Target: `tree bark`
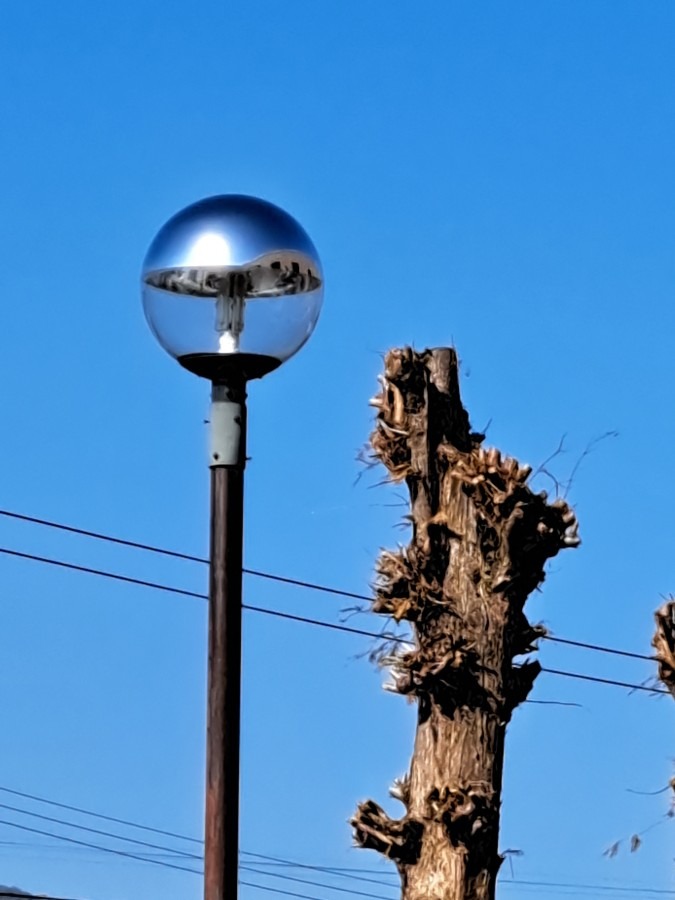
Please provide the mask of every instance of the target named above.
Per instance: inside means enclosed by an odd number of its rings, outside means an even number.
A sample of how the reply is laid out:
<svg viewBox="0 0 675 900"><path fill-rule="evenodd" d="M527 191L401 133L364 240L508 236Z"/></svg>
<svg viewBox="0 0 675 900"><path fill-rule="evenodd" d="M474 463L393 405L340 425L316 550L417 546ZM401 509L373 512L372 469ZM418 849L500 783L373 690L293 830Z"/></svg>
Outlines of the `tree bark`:
<svg viewBox="0 0 675 900"><path fill-rule="evenodd" d="M658 663L660 680L675 698L675 599L670 598L655 614L656 630L652 643L656 651L656 656Z"/></svg>
<svg viewBox="0 0 675 900"><path fill-rule="evenodd" d="M675 599L671 596L669 600L655 613L656 629L652 644L655 648L658 665L658 673L661 681L675 699ZM675 776L668 781L672 792L670 815L675 814Z"/></svg>
<svg viewBox="0 0 675 900"><path fill-rule="evenodd" d="M527 482L532 469L481 446L485 436L472 431L460 398L456 352L447 348L417 352L405 347L387 353L381 393L370 402L379 410L371 444L375 458L385 465L393 482L406 481L410 493L412 537L408 548L381 553L372 611L411 623L415 646L381 657L394 677L390 688L417 700L418 720L410 773L390 790L407 808L402 819L393 820L372 800L360 804L352 821L357 845L379 851L396 862L401 876L403 900L493 900L499 863L498 838L505 731L513 709L526 697L540 668L536 661L513 666L514 657L531 651L543 628L530 626L522 610L528 594L544 580L544 562L563 548L578 545L576 518L564 500L548 503L545 493L534 494Z"/></svg>

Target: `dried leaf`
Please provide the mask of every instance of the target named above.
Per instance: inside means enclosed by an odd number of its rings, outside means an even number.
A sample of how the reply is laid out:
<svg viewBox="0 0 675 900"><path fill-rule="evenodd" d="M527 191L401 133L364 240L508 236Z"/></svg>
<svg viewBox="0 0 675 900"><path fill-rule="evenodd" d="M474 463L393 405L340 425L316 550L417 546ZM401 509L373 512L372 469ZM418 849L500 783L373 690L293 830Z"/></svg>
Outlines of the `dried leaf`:
<svg viewBox="0 0 675 900"><path fill-rule="evenodd" d="M606 850L604 851L603 855L609 858L613 858L617 856L619 851L620 843L622 842L618 841L613 844Z"/></svg>

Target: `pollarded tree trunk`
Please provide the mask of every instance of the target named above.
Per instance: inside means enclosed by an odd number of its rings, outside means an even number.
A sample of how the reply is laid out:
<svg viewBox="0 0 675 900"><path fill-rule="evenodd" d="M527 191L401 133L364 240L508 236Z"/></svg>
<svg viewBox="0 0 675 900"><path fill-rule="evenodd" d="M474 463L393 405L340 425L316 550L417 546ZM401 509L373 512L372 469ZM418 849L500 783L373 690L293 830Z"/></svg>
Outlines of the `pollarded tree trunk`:
<svg viewBox="0 0 675 900"><path fill-rule="evenodd" d="M656 658L658 662L659 678L675 699L675 599L671 598L655 613L656 631L652 643L656 651ZM675 777L672 777L669 783L673 793L673 804L671 808L671 814L675 813Z"/></svg>
<svg viewBox="0 0 675 900"><path fill-rule="evenodd" d="M659 678L675 699L675 599L670 599L655 613L656 631L652 643L656 651L656 656L659 667Z"/></svg>
<svg viewBox="0 0 675 900"><path fill-rule="evenodd" d="M412 539L407 549L381 553L373 611L413 625L414 648L385 658L393 677L392 689L417 699L418 721L410 773L390 790L406 809L402 819L392 819L373 800L360 804L351 822L358 845L377 850L396 862L401 876L403 900L492 900L500 861L498 838L505 730L514 708L525 699L541 666L534 661L514 666L513 658L530 651L543 629L531 626L522 611L527 596L544 579L544 563L561 549L578 545L576 518L564 500L548 503L545 493L535 494L527 484L531 469L481 446L484 436L471 431L459 394L457 356L452 348L418 352L407 348L387 353L382 391L372 402L379 410L371 444L376 458L386 466L392 480L407 482L411 500Z"/></svg>

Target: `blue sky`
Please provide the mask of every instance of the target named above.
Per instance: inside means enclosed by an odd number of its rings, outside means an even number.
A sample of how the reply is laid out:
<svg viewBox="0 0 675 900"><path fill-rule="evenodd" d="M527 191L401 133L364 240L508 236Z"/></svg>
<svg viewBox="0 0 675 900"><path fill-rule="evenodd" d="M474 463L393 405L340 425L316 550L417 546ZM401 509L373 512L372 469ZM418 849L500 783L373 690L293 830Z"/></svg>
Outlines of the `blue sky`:
<svg viewBox="0 0 675 900"><path fill-rule="evenodd" d="M368 436L380 352L395 344L456 344L463 361L462 390L476 428L490 421L488 441L536 465L566 436L566 451L550 465L563 480L589 442L611 429L620 432L585 458L571 489L584 544L554 560L543 592L530 602L529 614L561 635L648 653L654 607L674 584L673 355L675 271L675 6L668 0L533 0L403 3L122 0L3 3L0 30L1 309L2 507L204 555L207 548L208 473L205 464L207 385L179 369L155 344L142 317L138 285L140 262L156 230L174 211L203 196L226 192L256 193L290 210L306 227L322 254L328 291L319 327L302 354L251 390L246 562L250 567L366 592L378 549L404 539L394 493L359 475L356 453ZM196 837L202 831L205 604L6 557L0 559L2 635L0 785ZM380 690L381 677L363 657L368 640L248 613L245 619L242 848L325 866L382 868L376 856L351 850L347 819L359 799L386 801L386 788L408 765L414 726L413 708ZM542 674L533 697L582 705L521 707L508 732L502 847L522 850L512 869L516 880L597 884L672 889L673 821L663 819L667 799L628 793L659 789L672 773L674 709L668 700ZM0 824L0 881L60 896L101 900L182 900L202 896L198 876L95 852ZM205 568L74 538L0 518L0 545L204 591ZM248 578L245 601L335 622L344 601ZM545 644L542 664L633 682L654 674L647 664ZM118 847L113 840L73 831L0 808L0 819ZM602 858L607 845L655 823L638 854ZM554 898L563 889L504 882L499 896ZM324 899L337 894L322 888L251 875L247 880ZM66 813L3 795L0 802L65 819ZM393 897L394 890L348 881L342 885ZM269 895L244 887L245 900Z"/></svg>

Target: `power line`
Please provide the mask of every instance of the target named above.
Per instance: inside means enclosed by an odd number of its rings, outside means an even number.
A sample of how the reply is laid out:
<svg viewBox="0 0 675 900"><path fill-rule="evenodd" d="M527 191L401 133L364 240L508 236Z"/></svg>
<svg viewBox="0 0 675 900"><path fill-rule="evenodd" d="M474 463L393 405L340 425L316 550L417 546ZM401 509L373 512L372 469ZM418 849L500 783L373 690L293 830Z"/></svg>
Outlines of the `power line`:
<svg viewBox="0 0 675 900"><path fill-rule="evenodd" d="M173 855L190 859L201 860L199 855L133 838L120 835L116 833L73 823L67 820L49 816L6 804L0 802L0 809L4 809L54 824L64 825L73 829L111 838L156 850L166 851Z"/></svg>
<svg viewBox="0 0 675 900"><path fill-rule="evenodd" d="M52 559L0 548L0 552L14 556L81 572L193 598L206 599L203 594L100 570ZM205 559L103 535L24 516L13 514L13 518L19 518L104 540L195 562L206 563ZM190 854L183 851L125 837L108 832L75 825L66 821L36 814L0 803L0 807L53 822L152 848L195 859L200 858L195 854ZM252 611L335 630L381 639L387 636L379 633L292 615L281 611L247 606ZM313 583L252 570L245 570L247 574L279 582L369 602L370 597ZM157 862L145 857L87 843L55 834L0 820L2 824L98 850L115 854L143 862ZM555 887L610 891L636 892L633 888L623 887L615 888L603 885L588 885L566 882L531 881L516 879L500 879L505 883L545 887ZM613 648L548 635L543 638L562 644L638 659L651 661L653 657ZM668 693L661 690L619 681L552 669L543 669L551 674L654 693ZM254 874L307 884L331 890L345 892L349 890L320 882L274 873L266 873L245 865L240 868ZM309 895L279 890L242 881L247 886L288 896L305 897ZM329 874L346 874L327 867L309 866L284 860L281 864L309 868ZM675 896L675 891L650 888L637 888L638 892L645 893ZM198 843L197 839L144 826L149 830ZM156 863L171 868L199 874L199 870L165 863ZM380 895L351 890L357 895L388 900ZM25 894L17 894L0 891L0 897L25 897ZM143 827L127 821L100 816L133 827ZM391 640L405 642L401 637L389 636ZM374 881L360 876L351 876L362 881ZM45 900L64 900L64 898L45 898ZM0 510L0 515L8 515L6 511ZM265 857L259 854L249 854L254 856Z"/></svg>
<svg viewBox="0 0 675 900"><path fill-rule="evenodd" d="M617 686L629 689L658 694L669 694L670 692L666 689L657 688L642 684L636 684L610 679L578 673L542 667L542 671L550 674L608 685Z"/></svg>
<svg viewBox="0 0 675 900"><path fill-rule="evenodd" d="M675 896L675 890L644 887L632 887L583 883L509 878L500 878L498 883L511 885L570 890L577 893L581 891L591 891L615 894L663 896ZM344 892L379 900L395 900L389 896L357 891L351 888L342 888L322 882L304 879L261 870L244 865L240 865L241 870L265 877L270 877L297 882L330 890ZM357 881L370 881L385 887L397 888L395 884L353 876ZM346 873L338 869L327 867L312 867L328 874L338 875ZM291 867L299 866L297 863L285 863Z"/></svg>
<svg viewBox="0 0 675 900"><path fill-rule="evenodd" d="M170 557L198 563L208 563L207 559L156 546L122 538L42 518L31 516L8 510L0 509L0 516L17 520L98 540Z"/></svg>
<svg viewBox="0 0 675 900"><path fill-rule="evenodd" d="M80 841L60 834L27 827L16 823L0 820L1 824L71 843L101 852L115 854L137 861L150 863L197 874L202 874L200 870L173 865L151 857L132 854L102 845ZM129 841L156 849L163 849L182 855L187 855L196 860L202 860L197 854L187 854L128 838L118 834L93 829L67 821L46 816L4 804L0 804L2 808L76 829L99 834L123 841ZM338 892L351 894L381 900L391 900L393 899L374 894L330 885L324 883L276 873L267 873L244 864L239 866L241 870L261 875L320 887ZM313 867L287 861L286 865L316 869L323 872L323 867ZM369 880L352 876L356 880ZM7 896L0 891L0 897ZM129 823L141 828L146 827ZM197 839L184 838L189 841ZM87 813L96 816L101 814ZM44 800L41 802L54 802ZM259 854L248 854L255 856Z"/></svg>
<svg viewBox="0 0 675 900"><path fill-rule="evenodd" d="M131 577L120 574L46 557L22 552L7 548L0 548L0 553L13 557L37 562L87 574L107 578L125 583L198 599L207 599L206 595L196 592Z"/></svg>
<svg viewBox="0 0 675 900"><path fill-rule="evenodd" d="M24 892L15 892L0 890L0 898L20 898L20 900L74 900L74 898L68 898L56 897L49 895L40 894L40 895L31 894Z"/></svg>
<svg viewBox="0 0 675 900"><path fill-rule="evenodd" d="M570 882L555 882L517 879L500 879L501 883L505 883L523 886L530 886L568 889L602 891L608 892L675 896L675 890L640 887L635 887L608 885L589 884Z"/></svg>
<svg viewBox="0 0 675 900"><path fill-rule="evenodd" d="M257 859L262 860L295 868L333 874L344 878L381 885L385 883L384 882L366 877L350 874L339 869L317 865L308 864L273 856L247 851L242 851L244 855L251 856Z"/></svg>
<svg viewBox="0 0 675 900"><path fill-rule="evenodd" d="M544 887L604 891L616 891L625 893L675 896L675 889L642 887L638 885L631 886L606 884L586 884L570 881L535 881L519 878L504 878L500 876L499 880L500 884L513 884L536 887ZM392 869L368 869L352 866L313 866L326 874L342 875L347 878L351 877L358 881L366 881L386 887L395 887L391 882L379 880L382 878L399 878L398 873ZM279 862L269 863L271 865L295 866L299 864L289 861L283 861L278 857L267 857L260 854L256 854L264 859L275 859ZM364 878L363 875L379 875L380 879ZM265 865L262 861L256 865Z"/></svg>
<svg viewBox="0 0 675 900"><path fill-rule="evenodd" d="M270 864L307 870L387 887L388 883L376 878L368 878L368 873L383 876L396 874L367 869L314 865L276 856L243 850L241 854L261 861L256 865ZM501 883L515 885L640 894L675 896L675 890L655 888L586 884L572 882L540 881L500 878ZM24 797L32 800L108 821L113 821L143 830L173 836L182 840L203 844L197 838L148 826L129 820L121 819L36 795L0 786L0 791ZM320 882L255 869L245 862L239 867L244 871L250 871L255 874L303 883L336 891L353 893L363 896L391 900L380 896L338 887ZM129 854L108 847L77 841L55 833L31 829L14 823L0 822L27 831L70 842L103 852L114 853L143 862L157 862L151 858ZM165 864L169 867L200 874L199 870ZM55 819L55 821L73 828L84 828L74 823ZM116 839L126 840L121 834L101 832ZM29 814L27 810L12 808L21 813ZM45 900L60 900L60 898L45 898ZM170 849L173 854L180 851ZM193 858L201 858L195 854Z"/></svg>
<svg viewBox="0 0 675 900"><path fill-rule="evenodd" d="M0 792L5 793L81 814L133 828L199 844L204 842L195 838L141 824L131 821L107 815L42 797L37 795L16 790L0 785Z"/></svg>
<svg viewBox="0 0 675 900"><path fill-rule="evenodd" d="M646 893L652 895L675 896L675 890L667 889L588 884L570 882L538 881L499 877L499 883L504 884L558 888L604 891L617 891L627 893ZM264 860L269 860L281 865L317 871L383 886L395 887L384 881L365 877L361 874L352 873L389 874L396 876L395 872L388 873L384 872L380 873L369 869L330 867L305 864L277 857L254 853L246 854ZM271 877L279 877L270 872L258 872ZM390 900L390 898L381 898L381 900ZM306 882L310 884L315 882Z"/></svg>
<svg viewBox="0 0 675 900"><path fill-rule="evenodd" d="M406 644L410 643L407 639L394 635L389 635L323 621L266 608L243 604L243 608L250 611L305 624L397 643ZM542 666L541 671L545 673L564 677L573 678L606 685L615 686L656 694L670 694L667 689L652 687L642 684L637 684L556 669ZM555 701L525 701L528 702L555 703ZM560 705L572 706L576 704L562 703Z"/></svg>
<svg viewBox="0 0 675 900"><path fill-rule="evenodd" d="M0 791L52 806L62 808L92 817L115 822L146 831L172 836L179 839L203 845L203 841L189 836L159 829L128 820L120 819L72 805L62 803L40 796L0 786ZM197 860L203 859L199 854L187 854L182 851L125 837L117 833L94 829L66 820L35 813L22 808L0 803L0 807L8 810L72 828L142 845L154 849L164 850ZM247 851L241 851L245 855L267 861L317 871L327 871L325 867L299 863L281 858ZM373 879L365 879L337 873L342 877L368 881ZM91 848L107 852L107 848L90 844ZM49 833L49 836L60 838L58 834ZM143 861L148 861L144 855Z"/></svg>
<svg viewBox="0 0 675 900"><path fill-rule="evenodd" d="M394 898L368 892L358 891L351 887L347 888L342 887L312 880L304 879L275 872L268 872L245 865L239 864L240 870L267 877L275 878L318 887L342 893L347 893L352 895L370 898L374 898L374 900L394 900Z"/></svg>
<svg viewBox="0 0 675 900"><path fill-rule="evenodd" d="M1 516L98 540L169 557L208 565L209 559L123 538L62 523L6 510L0 509ZM243 568L244 573L252 576L333 595L360 600L370 603L373 599L366 595L337 588L310 581L297 579L253 569ZM603 653L652 662L656 660L654 656L602 645L554 636L550 634L540 636L543 640Z"/></svg>
<svg viewBox="0 0 675 900"><path fill-rule="evenodd" d="M549 881L538 881L523 879L499 877L499 883L506 884L560 888L645 894L675 896L675 889L604 884L589 884L573 882ZM352 877L359 881L365 881L375 884L395 887L390 882L374 879L365 878L361 875L352 873L374 874L374 875L398 877L398 872L354 867L335 867L313 866L311 868L330 874ZM267 857L261 854L254 854L264 859L277 859L278 863L271 863L271 865L282 865L290 867L305 867L300 864L282 860L279 858ZM273 874L260 872L260 874Z"/></svg>
<svg viewBox="0 0 675 900"><path fill-rule="evenodd" d="M391 642L409 644L410 642L406 639L398 636L385 634L324 621L288 613L281 611L249 605L250 604L243 604L243 608L252 612L256 612L291 621L312 625L346 633L386 640Z"/></svg>
<svg viewBox="0 0 675 900"><path fill-rule="evenodd" d="M322 900L322 898L318 898L312 895L308 895L284 890L277 888L252 883L245 881L239 881L238 884L264 891L296 898L301 898L301 900Z"/></svg>
<svg viewBox="0 0 675 900"><path fill-rule="evenodd" d="M0 824L27 832L53 838L65 842L142 862L150 863L156 865L181 871L197 874L202 874L201 870L182 866L150 857L146 857L134 854L124 851L86 842L70 837L53 832L37 829L14 822L0 819Z"/></svg>
<svg viewBox="0 0 675 900"><path fill-rule="evenodd" d="M205 594L133 577L59 560L0 547L0 553L6 555L109 579L147 588L203 600L209 599ZM358 629L301 616L294 615L276 610L243 604L243 608L254 612L334 630L402 643L409 643L404 638ZM611 685L657 694L669 694L668 690L582 674L541 667L542 672L604 684Z"/></svg>
<svg viewBox="0 0 675 900"><path fill-rule="evenodd" d="M563 638L550 634L541 635L541 639L555 643L572 646L597 652L652 662L656 661L656 657L649 655L621 649L607 647L602 645Z"/></svg>
<svg viewBox="0 0 675 900"><path fill-rule="evenodd" d="M25 515L11 511L0 509L0 516L6 517L98 540L173 558L208 565L209 559L144 543L130 540L53 521ZM352 599L357 599L370 602L370 598L364 595L313 582L300 580L269 573L253 569L243 568L245 574Z"/></svg>
<svg viewBox="0 0 675 900"><path fill-rule="evenodd" d="M0 553L13 557L40 563L95 576L114 580L133 585L202 600L209 599L206 594L134 577L42 556L0 547ZM290 620L369 637L380 638L384 635L375 632L312 619L283 612L250 605L243 604L244 608L256 612ZM392 637L392 640L405 642L403 638Z"/></svg>

